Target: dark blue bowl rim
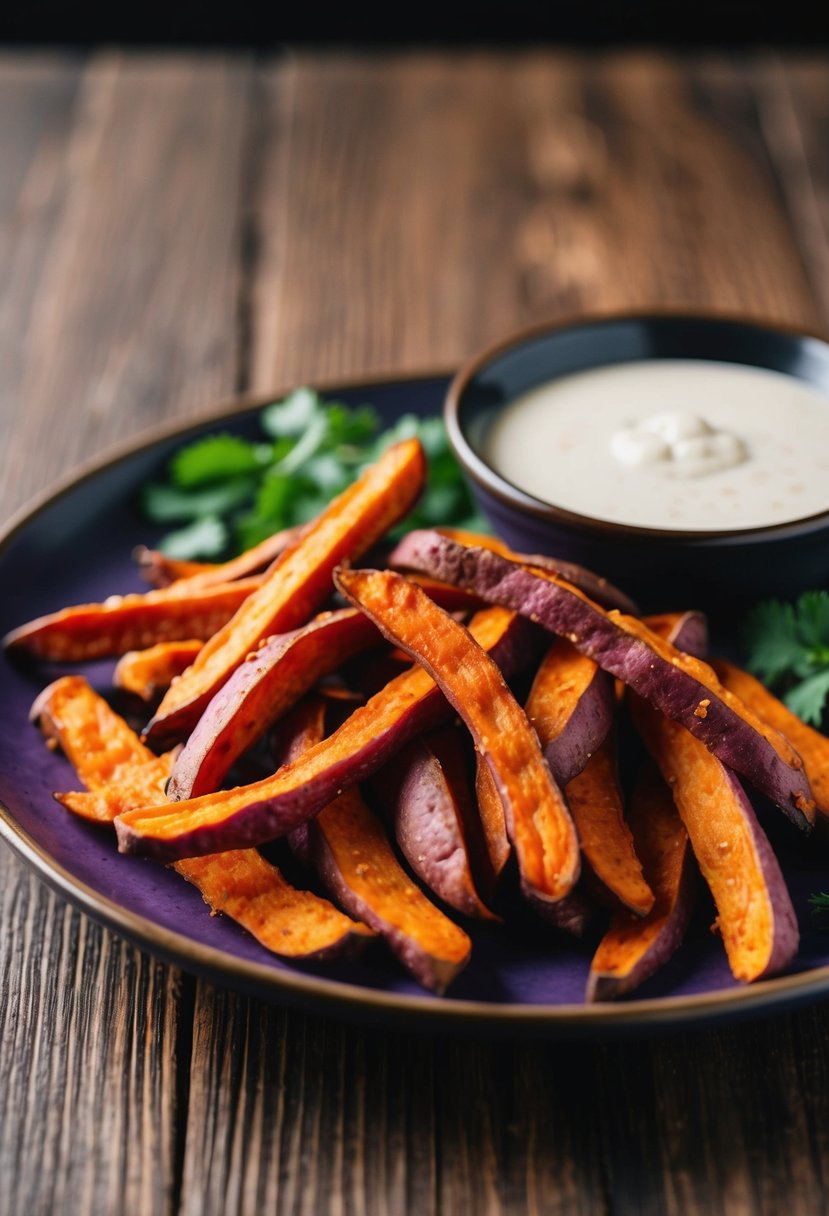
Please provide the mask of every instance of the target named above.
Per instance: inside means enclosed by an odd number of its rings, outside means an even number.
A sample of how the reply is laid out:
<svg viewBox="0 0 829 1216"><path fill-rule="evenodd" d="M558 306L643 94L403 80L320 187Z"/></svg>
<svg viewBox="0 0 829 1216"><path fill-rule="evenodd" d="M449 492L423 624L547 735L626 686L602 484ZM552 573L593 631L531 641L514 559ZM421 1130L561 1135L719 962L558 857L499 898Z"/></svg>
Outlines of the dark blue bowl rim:
<svg viewBox="0 0 829 1216"><path fill-rule="evenodd" d="M471 357L456 373L448 387L444 408L444 419L452 449L470 481L509 508L556 526L606 539L721 544L732 540L750 543L801 536L829 527L829 510L779 524L717 531L646 528L583 515L536 498L497 473L479 454L466 436L462 416L468 393L481 373L504 357L546 339L564 338L577 330L600 330L622 325L633 325L656 331L671 325L685 325L700 332L705 328L790 344L792 350L808 346L824 360L829 374L829 343L822 335L797 326L729 313L654 309L641 311L582 314L558 321L542 323L516 332ZM771 367L767 364L733 360L745 366ZM703 358L707 356L692 353L672 357ZM586 363L582 370L591 370ZM806 377L796 377L811 383Z"/></svg>

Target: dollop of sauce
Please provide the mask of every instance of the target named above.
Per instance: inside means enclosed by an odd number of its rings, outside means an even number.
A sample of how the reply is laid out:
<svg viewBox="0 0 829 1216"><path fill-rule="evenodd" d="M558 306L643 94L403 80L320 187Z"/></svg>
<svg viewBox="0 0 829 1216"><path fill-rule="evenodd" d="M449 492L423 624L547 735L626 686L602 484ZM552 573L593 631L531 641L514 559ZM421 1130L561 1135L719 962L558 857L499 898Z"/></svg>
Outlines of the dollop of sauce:
<svg viewBox="0 0 829 1216"><path fill-rule="evenodd" d="M700 416L684 411L675 411L650 416L614 432L610 440L610 451L616 461L627 466L647 466L663 476L681 478L696 478L740 464L749 457L746 446L739 437L728 431L717 429Z"/></svg>
<svg viewBox="0 0 829 1216"><path fill-rule="evenodd" d="M494 415L481 442L480 453L504 478L540 500L591 518L650 528L713 531L770 526L829 511L829 396L794 376L746 365L704 360L656 359L616 364L561 377L521 395Z"/></svg>

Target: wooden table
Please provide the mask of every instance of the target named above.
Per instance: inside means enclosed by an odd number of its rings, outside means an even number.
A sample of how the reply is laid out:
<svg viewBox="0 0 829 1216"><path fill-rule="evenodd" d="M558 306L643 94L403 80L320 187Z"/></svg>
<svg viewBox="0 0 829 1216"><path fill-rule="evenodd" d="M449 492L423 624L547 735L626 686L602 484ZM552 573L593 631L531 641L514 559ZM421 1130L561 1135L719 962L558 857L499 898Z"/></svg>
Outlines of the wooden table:
<svg viewBox="0 0 829 1216"><path fill-rule="evenodd" d="M387 372L451 369L479 347L528 323L578 312L665 305L733 310L825 331L829 325L829 64L826 57L554 53L138 55L6 54L0 61L0 368L3 516L91 456L168 418L190 419L238 393ZM9 1213L382 1213L807 1213L825 1209L829 1156L829 1008L815 1007L746 1023L611 1043L477 1042L349 1026L241 997L152 960L57 899L4 848L0 851L2 918L0 1033L0 1209Z"/></svg>

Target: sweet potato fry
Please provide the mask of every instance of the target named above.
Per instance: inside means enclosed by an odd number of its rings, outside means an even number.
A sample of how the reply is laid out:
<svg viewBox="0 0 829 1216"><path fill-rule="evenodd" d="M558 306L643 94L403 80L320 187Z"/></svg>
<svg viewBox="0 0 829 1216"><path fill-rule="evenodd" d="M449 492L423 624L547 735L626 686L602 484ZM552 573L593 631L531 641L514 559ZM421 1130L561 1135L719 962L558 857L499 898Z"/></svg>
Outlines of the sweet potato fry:
<svg viewBox="0 0 829 1216"><path fill-rule="evenodd" d="M345 788L369 776L415 734L447 719L451 712L432 678L417 666L399 676L352 714L335 733L269 778L250 785L178 802L145 807L121 816L116 822L120 851L149 855L165 861L258 843L284 835L312 816ZM520 617L501 609L489 609L477 614L470 624L470 632L485 650L491 650L504 670L513 672L525 659L534 634Z"/></svg>
<svg viewBox="0 0 829 1216"><path fill-rule="evenodd" d="M586 994L586 1001L602 1001L615 998L635 989L668 961L683 940L693 906L694 868L687 832L678 813L669 789L650 761L643 769L632 794L628 820L637 854L641 858L645 877L655 897L651 910L643 917L622 908L616 912L592 959Z"/></svg>
<svg viewBox="0 0 829 1216"><path fill-rule="evenodd" d="M98 823L113 824L118 815L149 802L165 798L164 791L172 769L175 752L168 752L141 763L136 763L121 773L119 777L100 784L91 780L87 781L88 788L82 791L56 792L54 798L77 817Z"/></svg>
<svg viewBox="0 0 829 1216"><path fill-rule="evenodd" d="M380 641L378 631L361 612L348 608L320 614L301 629L269 638L240 664L211 700L179 754L168 791L171 798L180 800L216 791L236 760L291 706L323 676L357 653Z"/></svg>
<svg viewBox="0 0 829 1216"><path fill-rule="evenodd" d="M194 660L203 643L196 639L186 639L176 642L162 642L140 650L129 651L118 660L113 673L113 686L132 693L148 703L154 701Z"/></svg>
<svg viewBox="0 0 829 1216"><path fill-rule="evenodd" d="M429 673L471 731L475 744L489 765L504 806L507 828L515 850L523 885L538 897L554 901L569 893L578 877L580 861L577 837L564 798L552 778L531 725L511 693L498 666L482 650L464 627L433 603L415 583L391 571L339 569L334 575L338 588L373 619L391 642L410 653Z"/></svg>
<svg viewBox="0 0 829 1216"><path fill-rule="evenodd" d="M475 851L473 805L468 785L460 738L455 731L442 730L412 740L372 778L371 789L383 818L388 815L399 848L414 873L447 905L463 915L475 918L493 919L493 915L480 898L473 875L471 855Z"/></svg>
<svg viewBox="0 0 829 1216"><path fill-rule="evenodd" d="M133 558L142 576L153 587L161 589L177 581L201 574L209 573L217 568L217 563L205 562L170 558L159 550L155 550L141 544L133 550Z"/></svg>
<svg viewBox="0 0 829 1216"><path fill-rule="evenodd" d="M737 696L771 727L786 737L797 750L802 759L817 807L822 816L829 816L829 738L805 723L749 673L724 659L712 659L712 665L724 686Z"/></svg>
<svg viewBox="0 0 829 1216"><path fill-rule="evenodd" d="M185 594L178 585L143 593L109 597L104 603L73 606L36 619L11 631L4 639L4 646L53 662L81 662L121 655L128 651L146 648L159 642L209 638L230 620L243 603L260 585L260 579L246 579L193 590Z"/></svg>
<svg viewBox="0 0 829 1216"><path fill-rule="evenodd" d="M94 788L121 780L135 767L157 759L128 725L90 685L83 676L67 675L54 681L40 692L30 710L30 721L39 726L46 740L64 751L84 785Z"/></svg>
<svg viewBox="0 0 829 1216"><path fill-rule="evenodd" d="M641 862L636 853L631 831L625 819L621 791L618 782L614 740L608 737L594 753L582 771L565 786L565 794L581 845L583 855L596 879L612 897L633 913L644 916L653 908L654 895L643 875Z"/></svg>
<svg viewBox="0 0 829 1216"><path fill-rule="evenodd" d="M678 649L652 631L639 619L614 611L607 612L574 587L552 574L514 562L486 548L467 548L435 531L409 532L392 555L397 563L473 590L488 602L501 604L523 614L550 631L568 639L578 649L684 727L777 804L800 829L809 830L814 820L814 803L800 757L787 740L763 723L743 702L722 686L713 670L701 660Z"/></svg>
<svg viewBox="0 0 829 1216"><path fill-rule="evenodd" d="M331 591L331 572L340 561L363 552L406 514L420 493L425 479L425 457L419 441L413 438L394 445L350 487L331 503L274 565L259 590L248 599L230 622L211 637L190 667L168 691L144 733L152 742L184 736L194 725L214 694L244 659L267 635L285 632L302 625Z"/></svg>
<svg viewBox="0 0 829 1216"><path fill-rule="evenodd" d="M274 561L296 540L301 530L297 528L287 528L275 533L238 556L222 563L205 563L178 561L167 556L159 551L140 546L136 549L134 556L143 576L154 585L160 587L182 580L187 580L191 586L197 585L206 586L234 580L263 572Z"/></svg>
<svg viewBox="0 0 829 1216"><path fill-rule="evenodd" d="M255 849L243 849L178 861L173 868L200 891L213 913L224 913L241 925L271 952L286 958L320 961L331 958L353 957L376 933L365 923L344 914L327 900L309 891L295 888L286 881L279 870Z"/></svg>
<svg viewBox="0 0 829 1216"><path fill-rule="evenodd" d="M535 677L525 706L527 715L536 730L546 760L559 784L564 786L580 773L607 736L615 715L615 701L612 680L593 660L582 654L564 639L557 639L544 655Z"/></svg>
<svg viewBox="0 0 829 1216"><path fill-rule="evenodd" d="M295 889L254 849L235 851L176 863L174 869L198 888L213 912L225 912L274 953L290 958L319 959L353 953L375 934L366 925L356 922L313 893ZM59 744L89 790L57 797L66 807L88 818L110 823L118 812L163 796L163 786L171 757L153 757L123 719L81 677L65 677L40 693L31 714L52 741ZM90 813L91 805L99 807L99 814Z"/></svg>
<svg viewBox="0 0 829 1216"><path fill-rule="evenodd" d="M708 651L708 622L705 614L695 609L684 612L664 613L645 616L643 619L646 626L660 637L672 643L677 649L702 659L706 658Z"/></svg>
<svg viewBox="0 0 829 1216"><path fill-rule="evenodd" d="M557 575L579 589L604 608L615 608L627 613L636 614L637 610L635 603L621 590L605 578L577 564L546 554L528 554L515 552L499 539L493 536L451 527L440 527L437 532L467 547L480 547L488 549L507 558L531 567L536 567ZM400 553L405 552L402 548L393 550L390 561L394 567Z"/></svg>
<svg viewBox="0 0 829 1216"><path fill-rule="evenodd" d="M355 787L337 797L314 817L289 834L288 844L304 864L314 870L339 904L382 936L397 957L422 985L440 994L468 961L471 949L469 938L414 884L397 859L382 823L366 804ZM320 698L312 696L296 706L284 724L287 736L282 742L284 754L291 760L300 759L304 751L322 741L325 733L325 710Z"/></svg>
<svg viewBox="0 0 829 1216"><path fill-rule="evenodd" d="M490 768L480 752L476 753L475 794L488 858L493 877L492 886L494 891L512 853L507 827L503 803ZM491 897L492 891L486 892Z"/></svg>
<svg viewBox="0 0 829 1216"><path fill-rule="evenodd" d="M375 625L358 609L348 608L320 614L298 630L266 639L258 649L246 657L210 701L183 748L176 762L168 793L176 800L216 791L232 765L281 715L320 679L356 655L383 641ZM453 589L429 580L428 592L454 606L458 601Z"/></svg>
<svg viewBox="0 0 829 1216"><path fill-rule="evenodd" d="M634 721L649 751L670 787L702 874L710 888L718 911L718 924L733 975L746 983L778 972L788 964L796 953L799 937L796 918L777 859L736 776L687 731L639 698L631 698Z"/></svg>
<svg viewBox="0 0 829 1216"><path fill-rule="evenodd" d="M349 912L385 938L390 947L421 984L441 995L470 958L471 943L466 933L433 905L400 866L379 820L370 811L356 789L349 789L327 806L315 820L307 825L302 856L313 866L334 898Z"/></svg>

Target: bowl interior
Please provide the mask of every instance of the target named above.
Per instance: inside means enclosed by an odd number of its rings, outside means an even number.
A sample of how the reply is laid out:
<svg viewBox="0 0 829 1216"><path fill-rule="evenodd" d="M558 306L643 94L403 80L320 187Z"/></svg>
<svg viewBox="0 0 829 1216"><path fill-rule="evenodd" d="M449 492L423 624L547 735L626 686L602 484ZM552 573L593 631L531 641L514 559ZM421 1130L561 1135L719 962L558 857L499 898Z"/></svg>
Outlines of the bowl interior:
<svg viewBox="0 0 829 1216"><path fill-rule="evenodd" d="M551 512L557 510L517 488L494 471L484 455L486 434L498 410L518 396L542 384L570 374L625 362L666 359L700 359L747 365L793 375L829 396L829 346L817 337L742 321L694 316L633 316L586 321L528 333L483 355L459 373L448 393L446 416L451 439L467 469L493 492L508 495L519 504Z"/></svg>

